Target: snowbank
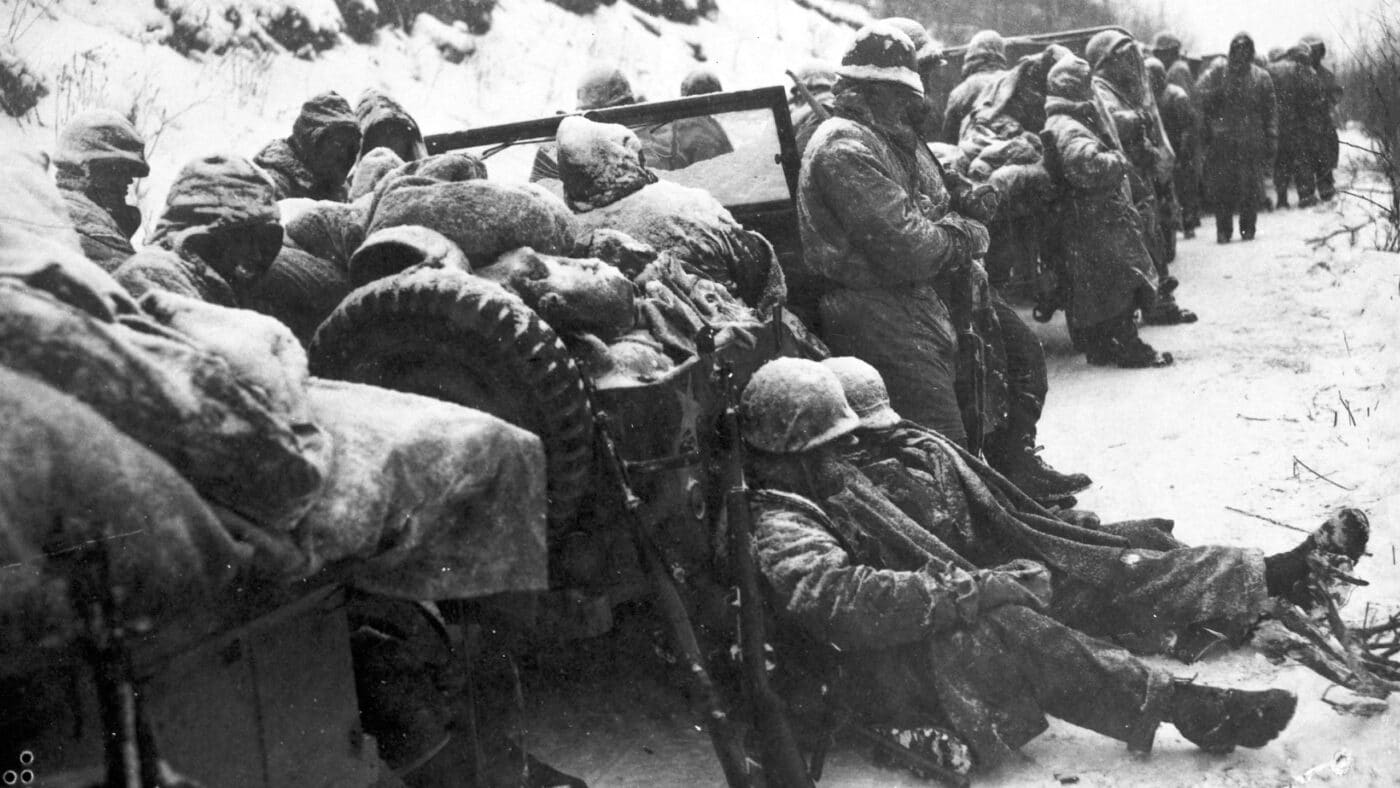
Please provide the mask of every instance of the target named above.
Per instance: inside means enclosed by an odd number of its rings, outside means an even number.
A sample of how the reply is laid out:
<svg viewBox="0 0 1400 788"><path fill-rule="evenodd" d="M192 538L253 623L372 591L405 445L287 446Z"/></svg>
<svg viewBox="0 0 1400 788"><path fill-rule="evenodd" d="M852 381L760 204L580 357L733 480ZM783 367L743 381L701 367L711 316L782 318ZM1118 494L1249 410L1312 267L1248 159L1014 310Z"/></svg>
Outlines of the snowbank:
<svg viewBox="0 0 1400 788"><path fill-rule="evenodd" d="M96 0L92 3L56 4L14 41L15 49L48 80L53 92L26 118L24 133L42 149L51 150L62 125L81 110L102 106L131 114L147 139L153 175L138 185L139 201L148 219L160 209L167 186L179 166L191 158L217 151L252 155L268 140L288 134L297 109L308 95L335 89L352 100L369 86L399 98L427 134L539 116L574 107L575 80L592 62L613 61L632 78L635 90L652 99L677 97L683 77L703 61L717 72L727 90L787 83L783 70L812 56L838 57L854 31L795 0L718 0L718 12L693 24L676 24L621 1L581 16L544 0L501 0L494 9L489 31L474 37L476 52L455 65L442 57L434 37L408 34L396 27L380 27L367 45L345 37L335 0L164 0L171 12L207 20L203 42L186 57L161 43L172 34L169 17L149 5L119 0ZM230 45L289 9L305 20L312 37L336 37L337 45L308 59L277 45L253 49ZM823 6L843 6L836 0L826 0Z"/></svg>

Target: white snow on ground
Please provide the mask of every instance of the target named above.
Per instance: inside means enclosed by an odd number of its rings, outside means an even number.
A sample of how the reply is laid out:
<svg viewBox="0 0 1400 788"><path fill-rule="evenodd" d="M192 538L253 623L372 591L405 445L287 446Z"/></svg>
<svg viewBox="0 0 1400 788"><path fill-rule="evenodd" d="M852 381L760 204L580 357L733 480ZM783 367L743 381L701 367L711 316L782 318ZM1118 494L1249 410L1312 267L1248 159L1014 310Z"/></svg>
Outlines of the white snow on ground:
<svg viewBox="0 0 1400 788"><path fill-rule="evenodd" d="M1229 506L1310 529L1337 505L1358 505L1370 513L1375 532L1358 574L1373 584L1356 592L1345 615L1361 620L1367 602L1389 611L1400 607L1400 407L1393 398L1400 372L1400 256L1358 251L1338 237L1332 250L1312 251L1304 241L1341 223L1334 208L1261 215L1258 241L1216 246L1209 221L1196 240L1182 242L1174 271L1182 281L1179 300L1202 315L1198 325L1143 330L1148 342L1176 354L1176 367L1144 371L1092 368L1070 350L1061 319L1037 328L1050 351L1051 397L1041 429L1048 459L1060 469L1088 471L1098 483L1080 501L1111 519L1158 515L1175 518L1179 535L1190 542L1287 548L1302 535L1225 508ZM318 90L337 89L352 101L365 86L382 88L401 99L428 133L531 117L571 107L575 79L594 60L616 60L649 98L673 97L698 45L730 89L784 83L781 70L807 57L838 54L853 32L787 0L721 0L718 20L687 27L648 17L622 2L581 18L539 0L503 0L475 55L458 66L443 61L428 43L387 31L375 46L348 44L311 61L240 53L204 61L189 60L151 41L159 15L145 2L63 0L14 44L49 79L52 90L26 131L42 147L50 148L64 120L91 106L136 107L138 124L151 139L153 174L141 187L147 217L157 212L168 184L183 161L215 150L252 154L267 140L287 134L301 101ZM1346 750L1351 760L1345 777L1324 768L1309 779L1335 785L1400 785L1400 719L1394 709L1370 720L1338 715L1319 700L1328 682L1299 666L1276 667L1246 649L1196 666L1159 662L1174 673L1250 687L1280 686L1299 692L1299 715L1281 738L1264 750L1217 757L1200 754L1166 726L1150 761L1131 761L1118 744L1060 723L1025 749L1026 760L979 781L983 784L1052 785L1076 776L1080 785L1287 785ZM673 691L629 676L613 677L553 694L533 693L527 711L528 747L596 785L720 785L721 777L708 746ZM832 754L823 786L924 785L900 772L872 767L862 753L844 749ZM1360 203L1344 201L1346 215L1354 220ZM4 0L3 19L23 0Z"/></svg>

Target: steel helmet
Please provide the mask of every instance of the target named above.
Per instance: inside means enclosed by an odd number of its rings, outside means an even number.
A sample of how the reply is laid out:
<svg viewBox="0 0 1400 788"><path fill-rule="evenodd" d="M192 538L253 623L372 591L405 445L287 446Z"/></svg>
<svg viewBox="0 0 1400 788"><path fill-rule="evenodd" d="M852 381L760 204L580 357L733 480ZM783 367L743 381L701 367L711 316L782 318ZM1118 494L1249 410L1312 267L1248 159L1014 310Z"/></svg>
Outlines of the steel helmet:
<svg viewBox="0 0 1400 788"><path fill-rule="evenodd" d="M921 65L930 60L942 61L942 51L929 35L927 29L916 21L905 17L890 17L881 21L893 26L906 34L909 38L914 47L916 61Z"/></svg>
<svg viewBox="0 0 1400 788"><path fill-rule="evenodd" d="M842 387L847 402L859 418L861 428L887 428L897 425L902 419L892 408L886 386L880 374L872 365L855 357L830 357L820 363L835 374Z"/></svg>
<svg viewBox="0 0 1400 788"><path fill-rule="evenodd" d="M840 382L834 373L818 362L792 358L779 358L765 364L754 373L741 395L739 410L744 440L755 449L774 454L796 454L818 447L849 433L860 426L860 420L848 404Z"/></svg>
<svg viewBox="0 0 1400 788"><path fill-rule="evenodd" d="M129 120L115 111L100 109L84 112L74 117L61 132L54 159L56 164L80 170L91 165L102 165L110 168L123 170L135 177L147 177L150 169L145 157L145 141Z"/></svg>
<svg viewBox="0 0 1400 788"><path fill-rule="evenodd" d="M1116 29L1102 31L1096 34L1091 38L1086 46L1085 59L1093 70L1098 71L1110 56L1132 45L1134 41L1132 36Z"/></svg>
<svg viewBox="0 0 1400 788"><path fill-rule="evenodd" d="M925 92L919 76L914 44L904 32L885 21L875 21L857 31L854 41L844 54L836 73L844 79L853 81L896 84L909 88L921 96Z"/></svg>

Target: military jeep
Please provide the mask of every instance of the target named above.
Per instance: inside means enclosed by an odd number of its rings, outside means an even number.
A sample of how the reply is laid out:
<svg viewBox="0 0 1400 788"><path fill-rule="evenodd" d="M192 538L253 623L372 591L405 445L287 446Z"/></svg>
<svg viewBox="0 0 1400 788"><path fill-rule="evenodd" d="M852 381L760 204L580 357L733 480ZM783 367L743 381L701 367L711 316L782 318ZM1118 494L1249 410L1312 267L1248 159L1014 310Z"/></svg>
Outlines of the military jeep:
<svg viewBox="0 0 1400 788"><path fill-rule="evenodd" d="M310 351L313 373L426 395L490 412L538 434L547 455L551 592L521 604L540 629L565 638L597 635L611 627L610 611L616 604L645 595L652 588L628 520L637 516L663 548L668 565L692 578L712 577L717 513L723 510L723 495L717 484L715 424L723 407L722 385L736 391L762 362L800 351L779 317L757 330L753 347L720 347L678 363L663 379L633 386L594 387L581 372L564 340L524 303L488 281L454 272L417 271L380 280L353 293L320 328ZM596 110L584 114L594 121L619 123L657 135L677 119L713 117L731 140L733 152L677 169L658 170L660 177L711 191L745 227L765 235L784 258L799 254L794 196L798 164L784 89L773 87ZM427 137L430 154L464 149L485 160L492 180L527 182L539 150L551 145L562 115ZM721 385L713 373L722 366L733 377ZM556 179L540 184L562 194ZM620 484L616 459L628 488Z"/></svg>

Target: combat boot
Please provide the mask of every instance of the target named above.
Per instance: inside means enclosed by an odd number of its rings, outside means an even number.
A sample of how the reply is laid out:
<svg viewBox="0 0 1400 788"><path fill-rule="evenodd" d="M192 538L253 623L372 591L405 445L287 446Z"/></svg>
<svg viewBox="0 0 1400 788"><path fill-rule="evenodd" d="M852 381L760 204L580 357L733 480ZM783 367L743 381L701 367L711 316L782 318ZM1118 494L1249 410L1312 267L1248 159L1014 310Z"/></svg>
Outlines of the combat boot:
<svg viewBox="0 0 1400 788"><path fill-rule="evenodd" d="M1144 325L1172 325L1196 323L1199 317L1192 311L1181 308L1170 291L1159 291L1158 297L1153 306L1142 309Z"/></svg>
<svg viewBox="0 0 1400 788"><path fill-rule="evenodd" d="M1196 684L1186 680L1174 679L1169 719L1184 737L1205 751L1213 753L1229 753L1237 746L1256 748L1263 747L1279 735L1289 723L1296 709L1297 699L1293 693L1277 689L1253 691L1220 688Z"/></svg>
<svg viewBox="0 0 1400 788"><path fill-rule="evenodd" d="M1343 508L1334 513L1292 550L1265 557L1265 583L1269 596L1280 597L1304 609L1311 609L1321 601L1319 594L1344 595L1349 585L1356 584L1349 574L1366 550L1370 533L1369 521L1361 509Z"/></svg>
<svg viewBox="0 0 1400 788"><path fill-rule="evenodd" d="M1029 496L1042 504L1061 501L1089 487L1093 479L1082 473L1061 473L1046 463L1039 455L1041 448L1027 445L1002 453L994 459L989 456L989 461L994 468Z"/></svg>
<svg viewBox="0 0 1400 788"><path fill-rule="evenodd" d="M1174 360L1170 353L1159 353L1139 337L1135 324L1130 315L1114 319L1096 328L1092 345L1086 349L1086 358L1090 364L1101 366L1118 366L1122 368L1145 368L1170 366Z"/></svg>

